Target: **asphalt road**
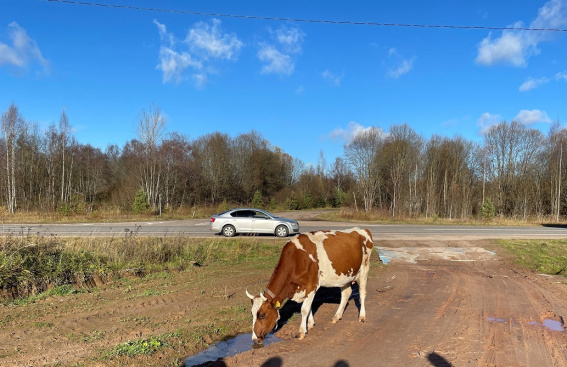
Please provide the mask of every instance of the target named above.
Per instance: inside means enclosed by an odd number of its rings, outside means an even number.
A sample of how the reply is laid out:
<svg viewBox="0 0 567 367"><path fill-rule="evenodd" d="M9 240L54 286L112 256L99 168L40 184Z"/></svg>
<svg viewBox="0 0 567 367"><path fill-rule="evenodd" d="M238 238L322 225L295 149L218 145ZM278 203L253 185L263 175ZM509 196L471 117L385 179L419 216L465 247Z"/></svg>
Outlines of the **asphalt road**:
<svg viewBox="0 0 567 367"><path fill-rule="evenodd" d="M369 229L372 233L375 240L439 240L511 238L522 239L552 239L567 238L567 226L542 225L538 226L476 226L454 225L425 225L357 223L351 222L305 221L299 220L300 228L302 232L314 231L324 229L344 229L356 226ZM188 220L118 223L55 224L2 224L0 228L0 235L23 236L33 235L66 237L131 236L150 236L161 237L168 236L209 237L221 236L210 231L208 219L193 219Z"/></svg>

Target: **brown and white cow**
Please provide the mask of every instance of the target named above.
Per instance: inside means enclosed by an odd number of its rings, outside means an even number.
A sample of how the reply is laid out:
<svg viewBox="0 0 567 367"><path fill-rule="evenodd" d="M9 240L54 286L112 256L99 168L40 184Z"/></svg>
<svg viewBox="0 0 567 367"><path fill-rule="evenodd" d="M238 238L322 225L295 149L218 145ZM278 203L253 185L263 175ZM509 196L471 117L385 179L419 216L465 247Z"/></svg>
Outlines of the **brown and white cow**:
<svg viewBox="0 0 567 367"><path fill-rule="evenodd" d="M246 294L252 301L253 330L252 341L262 343L265 337L275 326L279 318L279 310L284 302L289 299L299 303L303 302L301 309L302 320L299 329L299 338L303 339L308 330L314 326L314 320L311 307L317 290L321 287L341 287L341 299L340 304L332 320L333 324L342 318L344 310L352 292L351 285L355 280L359 284L360 303L359 322L365 322L365 310L366 286L369 269L369 258L372 251L373 243L371 234L368 230L356 227L342 231L319 231L296 235L285 244L278 263L265 290L258 296L253 296L246 289Z"/></svg>

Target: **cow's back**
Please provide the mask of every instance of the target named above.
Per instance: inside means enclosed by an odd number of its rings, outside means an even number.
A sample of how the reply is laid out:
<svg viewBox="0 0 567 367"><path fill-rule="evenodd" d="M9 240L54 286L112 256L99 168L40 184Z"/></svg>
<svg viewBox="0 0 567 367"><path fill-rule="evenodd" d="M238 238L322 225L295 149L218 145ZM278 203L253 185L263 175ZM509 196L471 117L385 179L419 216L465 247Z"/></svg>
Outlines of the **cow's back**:
<svg viewBox="0 0 567 367"><path fill-rule="evenodd" d="M372 246L372 241L369 233L358 228L354 228L346 231L322 231L312 232L307 235L316 248L318 261L319 273L319 286L328 287L339 287L353 281L358 274L365 260L365 255L369 256Z"/></svg>

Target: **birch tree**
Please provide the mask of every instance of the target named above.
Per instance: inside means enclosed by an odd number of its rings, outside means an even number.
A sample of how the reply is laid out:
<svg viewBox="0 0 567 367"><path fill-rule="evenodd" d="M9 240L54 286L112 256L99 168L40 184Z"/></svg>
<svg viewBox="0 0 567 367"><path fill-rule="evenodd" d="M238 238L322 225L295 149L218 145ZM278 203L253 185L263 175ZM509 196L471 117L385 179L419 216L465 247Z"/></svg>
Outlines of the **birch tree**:
<svg viewBox="0 0 567 367"><path fill-rule="evenodd" d="M158 205L161 175L160 158L158 152L158 148L163 138L165 131L166 120L158 106L152 105L148 111L142 110L139 116L137 134L138 139L144 147L143 156L139 163L139 178L141 187L145 192L152 209L156 209Z"/></svg>
<svg viewBox="0 0 567 367"><path fill-rule="evenodd" d="M17 207L16 176L16 151L17 139L23 124L23 120L16 105L12 103L8 109L2 116L2 130L4 135L5 149L5 156L7 201L8 213L14 213Z"/></svg>

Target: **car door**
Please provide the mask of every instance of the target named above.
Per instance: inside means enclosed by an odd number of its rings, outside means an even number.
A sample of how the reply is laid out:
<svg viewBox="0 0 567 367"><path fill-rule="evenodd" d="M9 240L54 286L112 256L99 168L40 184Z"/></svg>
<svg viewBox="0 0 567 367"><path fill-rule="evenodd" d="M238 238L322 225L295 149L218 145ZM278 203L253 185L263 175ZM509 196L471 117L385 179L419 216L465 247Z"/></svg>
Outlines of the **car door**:
<svg viewBox="0 0 567 367"><path fill-rule="evenodd" d="M233 217L233 219L237 232L252 232L252 224L254 212L250 210L238 210L231 214Z"/></svg>
<svg viewBox="0 0 567 367"><path fill-rule="evenodd" d="M274 233L274 220L263 212L259 211L254 211L254 217L252 221L252 231L255 233Z"/></svg>

